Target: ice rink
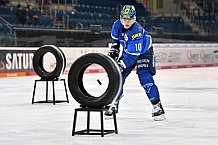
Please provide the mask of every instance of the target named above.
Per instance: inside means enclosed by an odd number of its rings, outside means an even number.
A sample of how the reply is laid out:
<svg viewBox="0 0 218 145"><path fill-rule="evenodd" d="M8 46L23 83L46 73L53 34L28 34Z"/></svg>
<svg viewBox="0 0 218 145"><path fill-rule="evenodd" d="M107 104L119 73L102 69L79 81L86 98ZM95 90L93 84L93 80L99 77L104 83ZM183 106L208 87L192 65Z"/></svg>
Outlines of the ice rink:
<svg viewBox="0 0 218 145"><path fill-rule="evenodd" d="M211 67L209 68L197 68L181 69L159 70L154 78L159 89L163 105L165 109L166 121L153 121L151 114L152 107L142 87L140 87L136 74L133 71L126 81L124 92L125 96L121 99L119 113L117 114L118 134L110 134L103 137L100 136L82 135L71 136L74 109L80 106L72 97L69 91L68 92L70 103L60 103L55 105L51 104L31 104L34 81L38 76L10 78L0 78L0 145L218 145L218 67ZM96 83L95 78L101 78L104 74L86 74L87 84L87 88L96 93L101 90L99 84ZM84 129L86 126L86 113L78 113L78 122L76 130ZM40 100L45 99L45 83L37 86L35 99ZM91 114L91 128L100 128L99 113L95 112ZM56 99L65 99L63 84L56 84ZM112 120L105 120L105 129L113 129L113 125ZM67 75L62 76L67 79ZM104 80L101 80L103 85L104 85ZM51 94L48 95L51 99Z"/></svg>

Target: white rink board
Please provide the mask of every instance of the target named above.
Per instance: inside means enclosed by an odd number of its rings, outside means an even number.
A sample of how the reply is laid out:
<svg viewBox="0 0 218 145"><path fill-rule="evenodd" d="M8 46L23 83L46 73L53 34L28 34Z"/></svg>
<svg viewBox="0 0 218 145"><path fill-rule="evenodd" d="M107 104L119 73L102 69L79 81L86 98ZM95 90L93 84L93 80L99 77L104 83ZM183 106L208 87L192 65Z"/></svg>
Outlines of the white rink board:
<svg viewBox="0 0 218 145"><path fill-rule="evenodd" d="M162 69L183 68L200 67L217 66L218 64L218 44L154 44L154 49L156 60L156 65L157 69ZM63 51L66 57L67 62L65 70L65 73L69 73L68 72L73 62L79 57L85 54L90 53L101 53L107 55L109 48L107 47L97 47L93 48L87 47L60 47ZM52 70L55 66L54 64L56 63L52 57L47 57L44 66ZM5 47L0 47L0 50L37 50L38 48L27 48ZM90 68L92 69L101 71L98 65L95 65ZM17 63L16 61L19 61L20 58L16 58L15 60L11 60L12 62ZM7 65L7 63L12 63L7 61L6 60L5 65Z"/></svg>
<svg viewBox="0 0 218 145"><path fill-rule="evenodd" d="M157 69L172 68L181 68L198 67L213 66L217 66L218 60L218 44L211 44L205 45L207 44L190 44L192 45L185 44L187 45L181 44L154 44L154 48L156 60L156 63ZM69 68L74 61L80 56L89 53L102 53L106 55L107 55L109 48L88 48L84 47L86 48L62 48L62 49L66 56L67 60L67 65L66 70L69 70ZM92 68L95 69L99 69L97 68Z"/></svg>

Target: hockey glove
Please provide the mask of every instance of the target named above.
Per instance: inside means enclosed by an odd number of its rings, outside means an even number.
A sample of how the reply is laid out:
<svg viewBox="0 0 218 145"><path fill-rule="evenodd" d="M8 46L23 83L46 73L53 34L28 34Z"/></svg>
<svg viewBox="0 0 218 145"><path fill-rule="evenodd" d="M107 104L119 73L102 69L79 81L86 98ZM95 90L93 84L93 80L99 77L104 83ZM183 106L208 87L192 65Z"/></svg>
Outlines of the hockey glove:
<svg viewBox="0 0 218 145"><path fill-rule="evenodd" d="M108 54L108 55L116 61L117 61L118 57L119 57L119 53L120 53L119 49L112 47L111 48Z"/></svg>

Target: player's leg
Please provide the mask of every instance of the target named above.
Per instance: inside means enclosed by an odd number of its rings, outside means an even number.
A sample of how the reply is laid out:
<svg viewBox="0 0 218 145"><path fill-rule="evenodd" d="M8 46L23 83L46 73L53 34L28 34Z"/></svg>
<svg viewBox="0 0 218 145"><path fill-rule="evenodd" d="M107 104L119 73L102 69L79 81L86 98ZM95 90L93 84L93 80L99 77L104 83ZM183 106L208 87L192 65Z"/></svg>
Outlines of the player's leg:
<svg viewBox="0 0 218 145"><path fill-rule="evenodd" d="M123 96L123 86L125 82L126 79L131 72L135 67L135 65L133 65L133 66L126 69L122 72L122 86L121 91L117 98L116 97L116 102L115 100L114 104L109 104L114 106L110 107L109 108L105 113L105 115L110 116L111 116L113 112L112 113L113 109L116 111L117 114L118 112L119 102ZM112 109L110 109L111 107Z"/></svg>
<svg viewBox="0 0 218 145"><path fill-rule="evenodd" d="M166 119L165 118L163 115L165 112L161 103L158 88L155 84L152 76L147 70L142 70L137 72L138 73L138 77L140 81L140 83L145 90L146 93L149 99L153 106L152 117L155 117L156 120L158 120L158 118L156 118L158 115L160 118L160 120Z"/></svg>

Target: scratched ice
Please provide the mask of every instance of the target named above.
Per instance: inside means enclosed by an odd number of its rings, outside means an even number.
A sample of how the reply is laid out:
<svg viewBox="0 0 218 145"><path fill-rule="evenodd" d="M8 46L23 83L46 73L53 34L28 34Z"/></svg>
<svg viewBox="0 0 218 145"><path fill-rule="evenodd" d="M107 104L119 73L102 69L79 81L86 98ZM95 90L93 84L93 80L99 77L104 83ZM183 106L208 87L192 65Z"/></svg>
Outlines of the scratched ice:
<svg viewBox="0 0 218 145"><path fill-rule="evenodd" d="M218 67L212 67L210 68L173 69L169 70L158 70L155 79L160 92L161 97L166 113L166 120L158 122L153 121L151 114L152 107L148 100L144 91L139 84L136 74L133 72L126 81L124 92L125 95L120 102L120 109L117 116L118 126L118 134L113 134L105 135L105 137L81 135L71 136L74 109L80 105L74 100L69 91L70 103L60 103L55 105L49 104L31 104L32 95L34 80L39 78L37 76L29 77L7 78L1 78L0 81L0 142L1 145L128 145L218 145ZM108 81L106 74L87 74L84 77L84 84L87 90L96 95L100 95L106 88ZM86 127L86 113L78 113L78 118L77 131ZM41 83L37 88L35 99L45 99L45 84ZM91 128L96 128L100 127L99 118L99 113L91 113ZM64 99L65 97L62 84L56 83L56 99ZM105 120L105 128L109 129L113 128L113 124L111 120ZM67 79L67 75L62 76ZM49 94L50 99L52 94ZM49 90L51 93L51 86Z"/></svg>

